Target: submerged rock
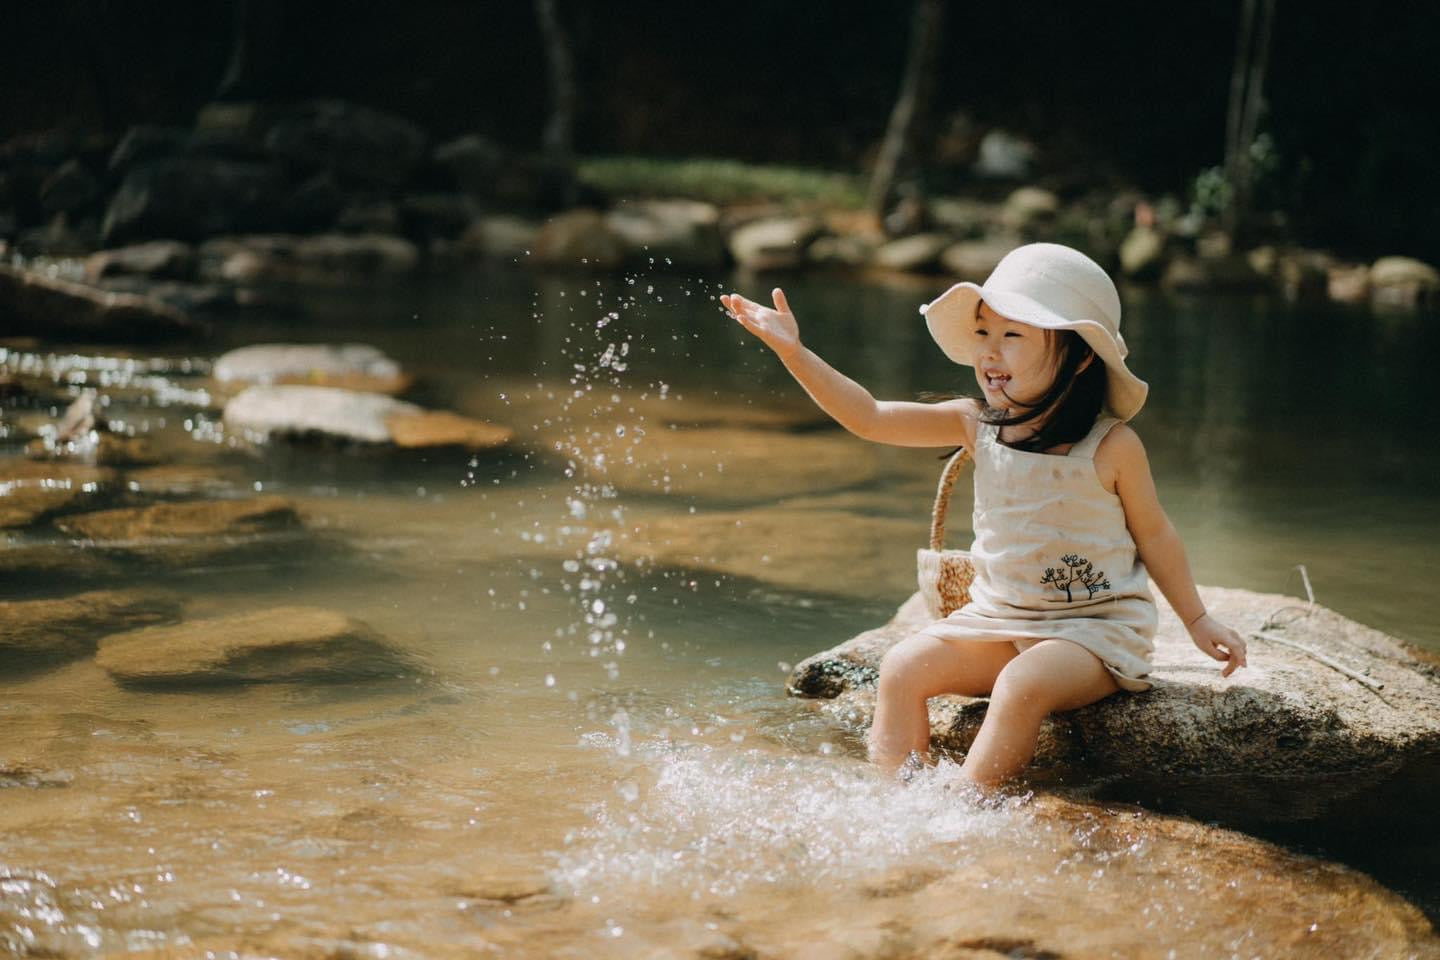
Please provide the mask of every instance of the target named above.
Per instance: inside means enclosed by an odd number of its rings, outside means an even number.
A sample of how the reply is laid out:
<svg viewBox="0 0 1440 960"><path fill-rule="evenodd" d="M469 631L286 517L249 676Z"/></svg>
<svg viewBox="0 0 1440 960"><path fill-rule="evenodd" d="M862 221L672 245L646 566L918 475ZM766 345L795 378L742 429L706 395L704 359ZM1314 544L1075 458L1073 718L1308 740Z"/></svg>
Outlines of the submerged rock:
<svg viewBox="0 0 1440 960"><path fill-rule="evenodd" d="M875 600L893 596L914 585L914 572L894 562L897 543L902 561L924 537L924 523L858 515L847 511L779 506L748 510L702 513L642 520L613 536L613 550L625 562L745 577L789 590ZM867 577L857 571L874 572Z"/></svg>
<svg viewBox="0 0 1440 960"><path fill-rule="evenodd" d="M256 612L187 622L173 626L149 627L113 635L101 640L96 662L120 683L141 686L203 685L328 679L335 680L381 677L412 672L415 666L368 625L333 611L304 607L284 607Z"/></svg>
<svg viewBox="0 0 1440 960"><path fill-rule="evenodd" d="M1201 588L1206 606L1218 619L1251 634L1277 609L1287 608L1287 625L1257 634L1250 642L1249 666L1227 680L1219 677L1217 663L1198 651L1163 601L1150 692L1116 695L1091 706L1047 719L1035 765L1040 768L1080 763L1107 778L1111 790L1209 815L1261 820L1318 817L1412 765L1440 759L1440 681L1395 640L1319 606L1299 617L1294 599L1221 588ZM830 709L858 727L868 726L873 708L873 688L880 659L890 647L930 622L917 595L905 603L889 623L799 663L788 682L795 695L832 699ZM943 752L964 753L979 728L987 700L946 695L931 700L932 745ZM1382 687L1376 690L1318 659L1326 658Z"/></svg>
<svg viewBox="0 0 1440 960"><path fill-rule="evenodd" d="M100 467L60 462L37 462L25 460L2 460L0 464L0 528L11 528L27 526L51 514L78 506L83 498L96 494L115 480L113 471Z"/></svg>
<svg viewBox="0 0 1440 960"><path fill-rule="evenodd" d="M227 427L263 440L275 436L299 436L316 435L355 442L379 444L391 443L404 447L460 446L475 450L505 445L512 437L510 429L442 411L431 411L384 395L329 387L288 385L250 387L226 403L223 419Z"/></svg>
<svg viewBox="0 0 1440 960"><path fill-rule="evenodd" d="M69 516L56 523L66 533L95 541L124 544L136 542L176 540L229 536L242 536L299 527L300 520L291 501L280 496L265 496L246 500L207 500L159 504L147 507L125 508Z"/></svg>
<svg viewBox="0 0 1440 960"><path fill-rule="evenodd" d="M92 430L69 439L61 439L55 436L41 436L31 441L25 448L26 455L37 460L71 460L107 466L147 466L156 464L159 460L146 438L125 436L105 431Z"/></svg>
<svg viewBox="0 0 1440 960"><path fill-rule="evenodd" d="M84 655L94 650L98 639L108 633L175 621L179 617L181 606L176 597L156 591L100 590L52 599L0 602L0 656L17 656L55 660Z"/></svg>
<svg viewBox="0 0 1440 960"><path fill-rule="evenodd" d="M196 325L178 308L144 295L111 292L72 281L46 276L36 272L0 264L0 316L6 317L6 335L37 335L52 339L82 339L95 342L142 341L187 335L195 331Z"/></svg>
<svg viewBox="0 0 1440 960"><path fill-rule="evenodd" d="M353 344L257 344L229 351L216 359L212 372L215 379L223 383L304 384L389 394L403 393L412 383L414 379L404 372L398 363L372 345Z"/></svg>

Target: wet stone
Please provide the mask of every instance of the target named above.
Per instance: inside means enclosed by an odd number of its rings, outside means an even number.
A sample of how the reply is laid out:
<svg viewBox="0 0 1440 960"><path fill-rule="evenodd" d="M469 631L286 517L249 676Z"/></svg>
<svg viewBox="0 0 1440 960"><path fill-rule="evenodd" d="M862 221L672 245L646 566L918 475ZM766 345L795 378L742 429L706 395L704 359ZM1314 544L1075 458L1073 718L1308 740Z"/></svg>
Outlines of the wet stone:
<svg viewBox="0 0 1440 960"><path fill-rule="evenodd" d="M120 683L138 686L183 686L315 680L337 681L402 675L414 672L414 664L367 624L334 611L304 607L284 607L119 633L101 640L96 662Z"/></svg>
<svg viewBox="0 0 1440 960"><path fill-rule="evenodd" d="M135 541L254 534L300 526L300 519L291 501L280 496L264 496L245 500L208 500L159 504L147 507L125 508L68 516L56 524L66 533L96 541Z"/></svg>
<svg viewBox="0 0 1440 960"><path fill-rule="evenodd" d="M403 371L398 363L373 346L362 344L259 344L231 350L216 360L212 372L215 379L223 383L298 384L335 387L397 395L409 388L414 379Z"/></svg>
<svg viewBox="0 0 1440 960"><path fill-rule="evenodd" d="M513 438L513 431L507 428L462 416L448 411L422 411L415 413L398 413L387 418L386 425L395 444L403 448L419 448L457 446L472 450L480 450L506 446Z"/></svg>
<svg viewBox="0 0 1440 960"><path fill-rule="evenodd" d="M1198 651L1163 600L1150 692L1118 695L1046 721L1034 765L1039 769L1081 762L1086 770L1107 777L1113 790L1232 822L1261 822L1319 818L1363 799L1364 792L1416 770L1418 776L1440 756L1440 679L1396 640L1317 605L1308 612L1292 598L1210 587L1200 589L1207 608L1216 618L1250 636L1277 610L1284 610L1285 626L1254 634L1249 640L1249 666L1228 679L1220 679L1217 663ZM889 623L799 663L788 682L795 695L830 699L830 710L855 727L869 726L879 662L888 649L930 622L918 595L906 602ZM966 752L984 717L986 700L945 695L931 700L932 747L956 755Z"/></svg>
<svg viewBox="0 0 1440 960"><path fill-rule="evenodd" d="M37 462L22 460L0 460L0 528L14 528L27 526L48 515L79 506L84 499L94 495L113 482L115 472L101 467L66 463Z"/></svg>
<svg viewBox="0 0 1440 960"><path fill-rule="evenodd" d="M88 341L129 342L185 336L198 328L183 311L153 298L142 295L110 292L87 285L0 264L0 314L7 317L7 333L42 335L49 339L83 339Z"/></svg>
<svg viewBox="0 0 1440 960"><path fill-rule="evenodd" d="M0 655L62 659L85 655L95 649L98 638L115 631L171 622L179 618L181 605L177 598L161 592L102 590L76 594L62 598L0 602Z"/></svg>
<svg viewBox="0 0 1440 960"><path fill-rule="evenodd" d="M257 439L267 439L275 435L298 437L312 435L365 443L387 443L391 439L385 420L394 415L420 413L420 407L384 395L317 386L257 386L248 388L230 400L225 406L224 419L227 428L243 432Z"/></svg>
<svg viewBox="0 0 1440 960"><path fill-rule="evenodd" d="M73 460L105 466L147 466L156 464L159 459L152 449L148 440L143 437L130 437L112 433L93 430L67 440L59 440L52 436L38 437L25 446L26 455L36 460Z"/></svg>
<svg viewBox="0 0 1440 960"><path fill-rule="evenodd" d="M229 428L244 432L256 440L277 435L295 437L318 436L347 441L377 444L392 443L401 447L462 446L478 449L502 445L510 441L509 429L443 411L431 411L384 395L326 387L302 386L253 386L227 402L223 418Z"/></svg>
<svg viewBox="0 0 1440 960"><path fill-rule="evenodd" d="M240 478L215 468L197 465L177 464L165 464L127 470L123 475L123 485L128 491L149 496L190 496L222 493L238 487Z"/></svg>

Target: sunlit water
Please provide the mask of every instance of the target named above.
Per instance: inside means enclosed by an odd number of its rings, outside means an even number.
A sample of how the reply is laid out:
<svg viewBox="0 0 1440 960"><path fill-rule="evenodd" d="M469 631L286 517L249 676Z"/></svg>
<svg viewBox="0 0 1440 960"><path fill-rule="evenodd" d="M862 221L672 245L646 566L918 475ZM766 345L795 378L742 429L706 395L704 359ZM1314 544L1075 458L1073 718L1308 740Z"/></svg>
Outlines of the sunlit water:
<svg viewBox="0 0 1440 960"><path fill-rule="evenodd" d="M807 464L808 447L744 476L726 448L658 458L665 411L703 400L750 412L804 409L779 365L722 317L713 298L723 289L768 290L755 280L641 272L602 280L501 271L383 290L272 291L305 309L248 316L204 348L139 369L21 346L6 364L55 370L61 394L97 385L119 419L178 461L218 467L222 494L280 493L297 500L314 541L177 566L153 559L106 571L17 574L9 597L50 596L98 586L160 583L187 597L192 618L295 602L336 609L366 621L424 663L423 675L378 683L145 692L119 687L89 658L0 680L0 758L11 774L0 797L0 945L14 953L61 955L176 949L352 956L745 954L803 956L930 954L971 939L1097 955L1262 956L1306 949L1293 931L1346 920L1345 876L1278 854L1246 859L1188 834L1128 832L1123 820L1026 796L976 798L945 765L903 790L871 773L849 731L782 691L790 664L885 620L901 600L925 528L936 453L853 446L853 474L821 471L814 490L766 494ZM1434 404L1435 319L1213 298L1186 301L1132 291L1124 323L1135 367L1153 386L1139 421L1164 498L1203 583L1296 593L1303 563L1322 603L1410 641L1440 651L1427 580L1440 513L1427 421ZM207 361L228 346L267 341L364 341L380 346L421 377L421 400L516 426L522 446L504 454L383 455L312 445L235 449L202 399ZM914 307L936 291L927 285L893 289L812 278L786 285L810 344L883 397L974 389L925 338ZM621 542L633 527L771 504L778 499L851 527L845 549L788 579L635 561ZM779 544L744 539L749 515L713 551L784 556ZM1425 902L1434 882L1406 867L1385 880ZM1221 874L1238 901L1267 904L1260 915L1212 899ZM43 528L12 538L15 549L62 540ZM953 536L963 539L968 503L957 497Z"/></svg>

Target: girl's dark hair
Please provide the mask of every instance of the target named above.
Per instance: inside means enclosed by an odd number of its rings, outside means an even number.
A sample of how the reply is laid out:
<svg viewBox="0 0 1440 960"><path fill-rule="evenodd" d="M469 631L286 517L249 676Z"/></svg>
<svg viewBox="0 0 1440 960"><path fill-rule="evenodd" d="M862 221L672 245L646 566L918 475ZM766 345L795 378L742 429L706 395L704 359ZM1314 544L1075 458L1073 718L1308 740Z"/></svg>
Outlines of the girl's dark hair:
<svg viewBox="0 0 1440 960"><path fill-rule="evenodd" d="M1042 452L1060 444L1077 442L1087 435L1100 413L1106 397L1107 373L1105 365L1080 335L1072 330L1046 332L1051 338L1051 349L1058 358L1056 373L1051 387L1033 404L1016 404L1020 411L1008 416L1003 410L991 407L982 400L981 421L999 427L1041 421L1038 431L1020 441L1006 442L1007 446L1025 451ZM1094 359L1081 369L1088 357Z"/></svg>

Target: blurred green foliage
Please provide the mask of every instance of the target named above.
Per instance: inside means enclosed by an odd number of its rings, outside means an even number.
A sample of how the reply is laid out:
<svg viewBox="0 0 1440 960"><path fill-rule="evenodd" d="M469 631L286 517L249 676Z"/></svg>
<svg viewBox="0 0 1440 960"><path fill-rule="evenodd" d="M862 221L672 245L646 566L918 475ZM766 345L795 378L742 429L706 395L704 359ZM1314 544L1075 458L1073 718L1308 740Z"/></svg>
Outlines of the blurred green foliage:
<svg viewBox="0 0 1440 960"><path fill-rule="evenodd" d="M607 195L666 197L678 196L723 204L756 201L799 203L813 202L830 207L859 208L864 204L864 183L859 176L814 168L751 164L733 160L706 158L671 159L633 156L588 157L577 162L580 183Z"/></svg>

